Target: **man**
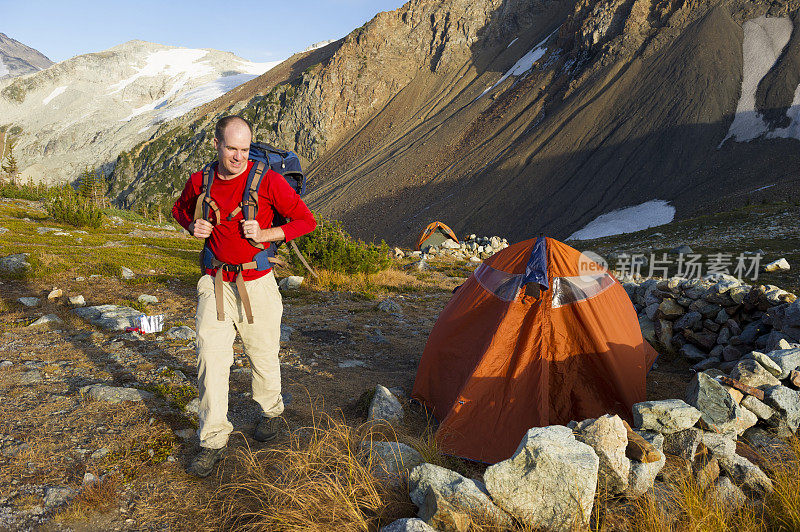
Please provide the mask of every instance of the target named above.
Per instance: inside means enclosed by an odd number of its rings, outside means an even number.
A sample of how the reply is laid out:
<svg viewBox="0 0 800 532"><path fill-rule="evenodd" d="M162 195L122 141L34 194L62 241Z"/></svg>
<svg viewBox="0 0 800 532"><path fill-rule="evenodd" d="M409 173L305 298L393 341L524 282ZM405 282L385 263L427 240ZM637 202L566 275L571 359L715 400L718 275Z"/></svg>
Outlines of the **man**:
<svg viewBox="0 0 800 532"><path fill-rule="evenodd" d="M206 248L214 259L212 264L207 261L197 286L198 300L196 319L198 363L199 415L199 435L201 450L190 466L189 472L200 477L208 476L225 454L228 437L234 428L227 419L229 371L233 361L233 344L237 329L252 367L252 396L263 410L254 434L257 441L268 441L276 437L284 407L281 394L280 367L278 359L282 302L272 269L242 269L238 266L252 262L254 255L262 250L250 243L288 241L314 230L316 222L308 208L280 174L268 169L258 189L258 210L255 220L246 220L238 210L253 162L248 160L252 129L247 121L237 116L227 116L216 122L214 143L218 158L212 183L207 192L216 208L210 221L194 215L203 184L203 171L192 174L172 211L174 218L194 237L206 240ZM273 209L289 221L282 226L272 227Z"/></svg>

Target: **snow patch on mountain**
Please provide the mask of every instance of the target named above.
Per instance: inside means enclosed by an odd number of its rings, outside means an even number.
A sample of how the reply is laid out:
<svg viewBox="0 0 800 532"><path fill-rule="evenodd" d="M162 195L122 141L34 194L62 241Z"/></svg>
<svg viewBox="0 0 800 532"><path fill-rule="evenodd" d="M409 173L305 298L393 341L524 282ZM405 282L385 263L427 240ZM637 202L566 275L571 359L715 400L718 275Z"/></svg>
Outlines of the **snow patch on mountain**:
<svg viewBox="0 0 800 532"><path fill-rule="evenodd" d="M42 105L46 106L55 98L60 95L64 93L68 87L66 86L59 86L52 91L49 95L42 100Z"/></svg>
<svg viewBox="0 0 800 532"><path fill-rule="evenodd" d="M174 104L161 109L154 119L154 123L172 119L180 116L199 106L211 101L242 84L255 78L260 74L243 73L221 77L216 80L198 87L187 92L178 99Z"/></svg>
<svg viewBox="0 0 800 532"><path fill-rule="evenodd" d="M329 39L331 40L326 40L315 43L307 47L304 51L305 52L312 51L323 47L336 41L336 39Z"/></svg>
<svg viewBox="0 0 800 532"><path fill-rule="evenodd" d="M743 60L743 77L741 94L737 107L735 117L724 140L720 143L720 147L729 139L739 142L746 142L765 135L769 138L800 138L800 85L795 93L793 105L787 113L792 123L787 127L772 131L756 108L756 93L760 82L773 66L788 43L793 30L791 19L784 17L769 18L762 16L744 23Z"/></svg>
<svg viewBox="0 0 800 532"><path fill-rule="evenodd" d="M664 200L652 200L642 204L620 209L601 215L581 229L571 234L566 240L586 240L639 231L652 227L669 223L673 221L676 209Z"/></svg>
<svg viewBox="0 0 800 532"><path fill-rule="evenodd" d="M1 57L0 58L0 78L10 73L9 69L6 66L3 61Z"/></svg>
<svg viewBox="0 0 800 532"><path fill-rule="evenodd" d="M167 76L181 76L184 82L192 78L200 77L213 72L213 68L206 62L197 62L208 54L208 50L192 49L170 49L152 52L146 57L144 65L132 76L122 80L110 86L108 94L113 94L120 91L140 78L144 77Z"/></svg>
<svg viewBox="0 0 800 532"><path fill-rule="evenodd" d="M476 100L492 90L512 75L518 77L531 70L533 66L546 52L547 48L545 44L548 40L555 32L552 32L532 49L516 62L514 66L510 69L494 84L481 93ZM516 40L515 38L508 46L510 47Z"/></svg>

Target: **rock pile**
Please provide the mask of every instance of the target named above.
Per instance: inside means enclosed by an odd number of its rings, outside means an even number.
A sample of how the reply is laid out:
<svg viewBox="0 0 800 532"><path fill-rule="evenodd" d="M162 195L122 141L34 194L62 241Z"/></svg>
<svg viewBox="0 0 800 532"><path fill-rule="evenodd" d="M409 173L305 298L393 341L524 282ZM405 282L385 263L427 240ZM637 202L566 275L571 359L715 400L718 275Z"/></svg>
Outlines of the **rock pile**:
<svg viewBox="0 0 800 532"><path fill-rule="evenodd" d="M416 252L422 255L438 256L451 256L457 259L464 260L469 260L476 262L488 258L497 252L509 246L508 240L497 236L486 237L482 237L471 234L459 243L451 239L447 239L441 244L437 246L427 246L423 248L421 252Z"/></svg>
<svg viewBox="0 0 800 532"><path fill-rule="evenodd" d="M671 278L662 280L648 279L639 283L627 281L623 284L638 313L643 335L662 352L679 352L684 358L695 363L695 369L702 370L717 367L728 372L744 357L754 350L771 351L800 341L800 306L795 295L772 285L749 286L730 276L721 275L695 279Z"/></svg>
<svg viewBox="0 0 800 532"><path fill-rule="evenodd" d="M734 510L751 498L760 498L772 491L772 481L751 459L753 449L766 457L782 446L780 438L795 434L800 424L800 346L774 350L768 353L752 352L740 358L727 375L717 369L698 372L689 384L684 398L636 403L633 407L633 429L616 414L560 425L530 429L511 458L488 467L483 476L485 484L429 463L412 468L410 475L411 499L419 507L418 518L436 530L455 531L469 530L480 519L480 525L502 527L515 520L538 529L567 530L590 518L596 490L629 499L669 492L666 483L690 477L705 491ZM758 300L752 300L749 316L767 312L758 310ZM398 525L390 530L413 530ZM719 290L706 290L702 293L720 294ZM744 305L749 293L736 305ZM674 299L665 296L660 303ZM692 301L709 301L700 297ZM765 294L756 288L755 294Z"/></svg>

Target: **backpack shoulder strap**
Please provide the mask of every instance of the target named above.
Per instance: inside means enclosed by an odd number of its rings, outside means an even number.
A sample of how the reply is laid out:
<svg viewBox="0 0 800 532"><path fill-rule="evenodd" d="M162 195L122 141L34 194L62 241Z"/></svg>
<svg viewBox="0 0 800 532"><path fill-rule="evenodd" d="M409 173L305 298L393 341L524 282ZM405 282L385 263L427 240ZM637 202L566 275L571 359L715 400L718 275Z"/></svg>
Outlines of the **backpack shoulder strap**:
<svg viewBox="0 0 800 532"><path fill-rule="evenodd" d="M217 223L220 219L220 214L219 209L216 203L210 196L210 188L213 183L216 164L216 161L206 164L202 171L203 179L201 186L200 194L197 199L194 218L195 220L201 218L205 220L209 220L210 209L214 210L216 216L215 220Z"/></svg>
<svg viewBox="0 0 800 532"><path fill-rule="evenodd" d="M258 210L258 193L261 183L269 168L264 162L259 161L255 161L250 172L249 172L240 207L245 220L255 220ZM260 249L265 249L265 244L248 238L250 244Z"/></svg>

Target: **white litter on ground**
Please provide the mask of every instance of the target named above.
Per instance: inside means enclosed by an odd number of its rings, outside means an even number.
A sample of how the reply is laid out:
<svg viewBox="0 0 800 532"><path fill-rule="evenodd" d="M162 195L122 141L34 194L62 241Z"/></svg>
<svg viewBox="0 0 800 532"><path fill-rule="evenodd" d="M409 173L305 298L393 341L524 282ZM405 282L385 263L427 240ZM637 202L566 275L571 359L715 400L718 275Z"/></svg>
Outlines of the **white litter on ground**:
<svg viewBox="0 0 800 532"><path fill-rule="evenodd" d="M743 79L740 99L737 105L736 114L727 135L720 145L730 138L739 142L746 142L759 137L769 132L769 128L756 109L756 92L760 82L773 66L790 39L793 28L790 18L767 18L763 16L745 22L743 26L744 37L743 46ZM796 91L795 102L800 103L799 99L800 95ZM785 129L789 130L796 125L794 123ZM799 111L795 110L793 114L797 115Z"/></svg>
<svg viewBox="0 0 800 532"><path fill-rule="evenodd" d="M570 235L566 240L585 240L638 231L669 223L674 219L676 209L664 200L652 200L639 205L620 209L601 215L581 229Z"/></svg>
<svg viewBox="0 0 800 532"><path fill-rule="evenodd" d="M512 75L518 77L531 70L535 62L539 60L545 53L547 49L545 45L547 41L555 32L555 31L548 35L530 51L517 61L514 66L505 73L495 84L483 91L476 99L477 100L495 88Z"/></svg>
<svg viewBox="0 0 800 532"><path fill-rule="evenodd" d="M42 104L46 106L55 98L65 92L68 86L61 86L54 89L47 97L42 100Z"/></svg>

